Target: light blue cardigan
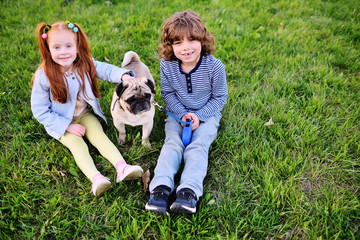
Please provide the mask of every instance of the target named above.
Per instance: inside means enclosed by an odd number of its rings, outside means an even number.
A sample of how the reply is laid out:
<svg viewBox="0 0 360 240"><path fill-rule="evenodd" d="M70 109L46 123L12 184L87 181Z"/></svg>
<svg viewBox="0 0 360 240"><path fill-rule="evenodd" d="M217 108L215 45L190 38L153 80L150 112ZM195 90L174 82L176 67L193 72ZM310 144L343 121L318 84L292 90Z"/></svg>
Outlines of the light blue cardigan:
<svg viewBox="0 0 360 240"><path fill-rule="evenodd" d="M81 78L75 74L67 77L69 94L69 100L64 104L53 100L53 96L51 92L49 81L43 69L39 69L36 73L34 79L31 97L31 109L34 116L45 128L48 134L56 139L60 139L66 132L67 128L72 121L75 109L77 97L78 94L91 106L95 114L101 117L106 123L106 118L100 107L99 99L94 96L89 81L85 81L85 90L87 95L87 99L80 90L81 86ZM133 72L129 70L117 67L113 65L93 60L96 71L96 76L101 79L114 83L121 82L122 75L126 73L135 76Z"/></svg>

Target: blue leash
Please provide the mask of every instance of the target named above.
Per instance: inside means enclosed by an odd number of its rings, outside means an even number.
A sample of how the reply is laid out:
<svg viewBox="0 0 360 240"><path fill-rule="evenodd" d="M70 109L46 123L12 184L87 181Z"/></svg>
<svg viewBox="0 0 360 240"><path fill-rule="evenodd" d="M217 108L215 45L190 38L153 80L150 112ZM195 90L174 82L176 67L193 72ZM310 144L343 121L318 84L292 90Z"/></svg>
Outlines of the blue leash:
<svg viewBox="0 0 360 240"><path fill-rule="evenodd" d="M182 137L182 141L185 147L190 144L191 140L192 132L192 121L189 119L186 120L186 122L183 121L170 112L168 111L160 105L155 101L152 101L153 104L158 107L159 110L172 117L179 123L184 125L183 130Z"/></svg>

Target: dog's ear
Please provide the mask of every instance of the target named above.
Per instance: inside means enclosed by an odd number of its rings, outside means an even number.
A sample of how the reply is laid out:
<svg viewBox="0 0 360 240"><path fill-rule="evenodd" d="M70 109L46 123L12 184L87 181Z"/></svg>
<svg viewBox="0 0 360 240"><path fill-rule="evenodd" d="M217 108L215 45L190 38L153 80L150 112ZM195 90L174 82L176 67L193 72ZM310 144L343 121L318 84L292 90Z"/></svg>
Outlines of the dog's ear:
<svg viewBox="0 0 360 240"><path fill-rule="evenodd" d="M122 97L121 96L124 92L126 90L127 86L125 86L124 87L123 82L120 83L116 86L115 91L118 97Z"/></svg>
<svg viewBox="0 0 360 240"><path fill-rule="evenodd" d="M154 82L149 79L147 79L147 81L146 85L149 86L150 89L153 94L156 94L155 87L154 83L152 83Z"/></svg>

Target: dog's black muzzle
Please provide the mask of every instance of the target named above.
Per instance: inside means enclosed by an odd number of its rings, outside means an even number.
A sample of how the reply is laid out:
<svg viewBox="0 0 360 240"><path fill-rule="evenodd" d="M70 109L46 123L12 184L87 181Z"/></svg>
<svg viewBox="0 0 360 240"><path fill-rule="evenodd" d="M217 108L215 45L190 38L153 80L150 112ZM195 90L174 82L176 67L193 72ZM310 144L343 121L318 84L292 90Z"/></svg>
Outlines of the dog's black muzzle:
<svg viewBox="0 0 360 240"><path fill-rule="evenodd" d="M151 107L150 101L148 100L146 100L142 99L137 101L131 105L131 112L134 114L140 114L138 113L149 111Z"/></svg>

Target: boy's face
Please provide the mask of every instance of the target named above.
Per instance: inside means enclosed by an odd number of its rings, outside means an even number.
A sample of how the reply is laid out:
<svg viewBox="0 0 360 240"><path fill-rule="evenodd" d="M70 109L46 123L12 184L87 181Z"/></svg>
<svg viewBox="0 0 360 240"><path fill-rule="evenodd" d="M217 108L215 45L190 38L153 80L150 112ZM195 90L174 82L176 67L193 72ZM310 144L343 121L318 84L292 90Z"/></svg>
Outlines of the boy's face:
<svg viewBox="0 0 360 240"><path fill-rule="evenodd" d="M182 65L190 68L191 67L195 67L198 62L200 58L201 52L201 42L197 40L189 39L185 36L184 39L180 41L176 41L172 44L173 52L174 50L174 55L181 61Z"/></svg>
<svg viewBox="0 0 360 240"><path fill-rule="evenodd" d="M75 39L75 34L70 31L61 30L59 31L51 32L51 34L49 34L48 42L49 48L53 61L62 66L63 73L69 70L77 56L77 49Z"/></svg>

